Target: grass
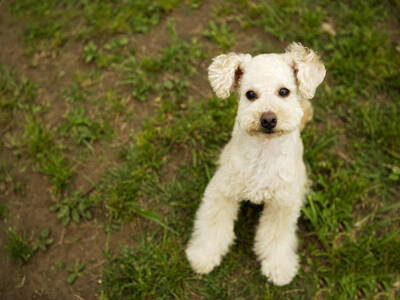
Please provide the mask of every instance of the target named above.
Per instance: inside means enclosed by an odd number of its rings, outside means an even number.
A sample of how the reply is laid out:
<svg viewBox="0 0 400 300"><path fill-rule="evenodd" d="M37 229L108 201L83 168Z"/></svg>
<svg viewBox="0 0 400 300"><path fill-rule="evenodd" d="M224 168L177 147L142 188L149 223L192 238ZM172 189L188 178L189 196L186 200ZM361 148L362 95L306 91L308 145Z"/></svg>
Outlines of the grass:
<svg viewBox="0 0 400 300"><path fill-rule="evenodd" d="M104 223L104 228L119 228L128 223L136 225L132 245L109 249L105 244L106 261L100 285L100 299L174 298L237 299L320 299L394 299L399 296L400 244L399 236L400 122L398 115L400 108L400 59L397 32L399 5L396 1L353 1L349 2L315 1L231 1L213 11L219 21L204 21L191 39L182 37L176 32L186 32L169 19L168 44L151 55L140 49L135 37L147 38L150 30L179 5L186 6L188 14L201 5L201 1L188 1L183 4L173 0L131 3L127 1L38 1L24 0L12 4L11 9L17 16L30 17L24 36L29 56L45 51L61 54L69 42L76 43L82 69L73 75L73 80L57 89L57 98L47 107L38 96L38 85L1 64L0 81L1 124L10 124L8 137L0 140L4 151L13 150L15 161L23 158L49 180L55 202L51 208L64 226L74 221L79 228L82 220ZM218 268L206 276L194 275L185 259L184 249L189 237L195 213L205 187L212 176L221 148L229 139L237 107L235 95L225 100L200 96L192 87L198 87L198 71L206 67L212 54L233 50L242 41L234 39L238 31L221 20L229 16L229 25L236 21L245 34L264 30L265 40L254 41L254 52L281 51L282 46L296 40L316 50L322 57L327 68L327 77L313 101L315 117L302 134L305 147L304 157L312 185L299 221L301 267L298 275L289 286L281 287L271 286L261 274L259 265L252 251L255 228L262 207L244 202L235 229L237 241ZM96 161L111 160L105 171L93 170L98 178L88 193L78 189L76 179L88 160ZM11 229L8 253L21 262L28 260L32 249L27 241ZM84 260L68 270L70 284L83 274ZM121 135L124 124L142 117L141 126ZM50 235L37 238L38 248L48 248ZM2 168L0 182L10 182L9 172ZM111 74L113 84L103 87L103 77ZM114 152L114 156L101 157L98 148ZM100 220L93 213L94 207L107 217ZM57 120L52 119L55 108L62 110ZM6 206L2 204L0 214L4 218ZM143 118L139 110L146 110Z"/></svg>
<svg viewBox="0 0 400 300"><path fill-rule="evenodd" d="M113 299L120 299L127 298L131 299L161 297L165 299L176 296L182 293L184 289L184 282L193 276L187 268L184 273L182 271L184 263L179 257L183 253L175 253L178 249L174 246L177 241L168 238L158 245L144 241L134 250L126 247L122 247L120 256L114 260L110 266L105 270L102 285L103 297Z"/></svg>
<svg viewBox="0 0 400 300"><path fill-rule="evenodd" d="M333 12L343 8L347 13L335 20L344 28L335 39L321 29L322 22L327 16L323 5L312 10L299 2L294 1L282 4L274 3L270 6L264 3L246 11L257 20L245 26L261 26L281 40L290 31L289 38L302 41L323 52L330 77L315 102L317 114L327 116L323 135L313 124L304 134L306 149L305 158L309 166L313 189L303 210L301 222L311 235L304 242L301 256L307 254L309 267L320 279L316 283L314 275L301 272L298 279L303 282L302 290L306 295L317 294L343 298L366 297L376 294L389 296L393 291L390 283L395 279L396 264L391 268L397 256L398 242L397 217L389 217L385 228L379 223L386 215L377 213L376 202L369 199L379 196L381 208L393 203L398 184L393 178L393 166L398 166L398 121L394 114L398 111L398 103L376 103L374 98L383 95L390 99L397 93L393 88L393 82L386 79L399 76L391 64L398 61L386 35L372 27L362 26L352 31L352 37L346 29L349 14L354 13L354 7L333 7ZM184 216L192 215L207 181L211 175L218 148L227 140L229 136L213 139L208 131L212 127L215 138L215 132L229 132L232 124L226 123L219 126L211 121L217 119L213 114L221 114L221 120L233 119L235 108L233 99L228 107L191 106L173 122L164 127L160 134L153 135L157 124L144 126L143 134L153 132L146 137L146 142L137 143L132 149L138 153L141 145L145 145L151 155L146 161L154 163L158 174L162 174L163 148L170 153L182 145L190 145L193 154L189 161L180 167L175 178L168 184L159 184L159 191L154 187L160 180L152 177L147 180L155 191L147 190L142 180L144 187L129 195L136 195L172 205L174 218L171 225L179 232L191 221ZM187 297L192 292L204 296L240 297L240 291L248 281L257 282L260 275L254 271L245 282L235 282L239 287L225 287L224 264L212 274L201 280L203 289L198 289L195 283L188 280L185 290L171 282L168 286L175 292L153 290L145 279L140 286L160 297ZM151 269L133 252L125 249L117 264L112 263L105 273L105 280L112 282L117 291L122 292L117 297L104 282L104 292L111 297L124 298L123 277L134 281L138 276L135 269L124 272L116 266L136 265L133 259L149 273ZM266 298L274 298L297 286L292 284L280 290L274 287L267 287ZM233 255L237 261L248 261L249 252L239 245L234 248ZM365 220L365 215L354 213L357 205L365 205L374 216ZM365 10L365 20L373 24L382 20ZM245 297L256 297L258 290L254 286L246 290ZM341 149L339 137L347 141L348 149ZM167 277L174 277L176 272L174 267L172 272L162 272ZM179 275L187 272L187 265L181 265ZM234 268L232 258L228 256L225 263ZM136 165L145 159L140 156L134 156ZM157 140L157 150L147 147ZM347 107L346 111L336 107L338 102ZM171 245L168 252L174 254L177 248ZM182 232L184 242L188 237L188 231ZM253 242L245 237L247 248ZM114 273L119 279L111 278L108 272ZM133 283L126 288L138 290ZM383 167L376 167L376 162L381 162ZM137 297L150 296L144 292ZM286 16L291 14L298 22ZM344 127L338 128L335 124L340 123ZM360 267L360 263L372 269ZM212 118L206 119L205 112ZM348 155L348 162L342 159ZM325 95L328 101L322 102ZM155 264L162 262L161 257ZM214 151L207 153L207 148ZM316 244L308 241L317 240Z"/></svg>
<svg viewBox="0 0 400 300"><path fill-rule="evenodd" d="M173 25L169 23L170 39L170 43L162 52L159 56L153 57L143 57L140 61L134 56L130 55L119 67L126 75L126 79L121 82L121 84L132 86L132 96L136 99L145 102L151 94L158 93L161 97L165 95L171 96L182 97L186 86L185 80L194 75L196 71L194 66L198 60L204 57L201 47L195 38L189 44L179 38ZM183 78L177 78L178 75ZM163 75L163 79L159 78Z"/></svg>
<svg viewBox="0 0 400 300"><path fill-rule="evenodd" d="M221 49L225 51L228 50L234 45L235 39L233 34L229 29L228 25L225 23L219 25L214 22L215 21L210 21L209 26L209 28L203 31L204 36L210 39L216 43Z"/></svg>
<svg viewBox="0 0 400 300"><path fill-rule="evenodd" d="M50 182L54 185L55 191L58 195L64 190L74 173L73 167L69 165L65 156L60 149L57 148L53 140L53 134L49 128L42 126L42 122L39 117L29 115L23 136L23 143L27 149L29 155L37 165L39 171L46 175Z"/></svg>
<svg viewBox="0 0 400 300"><path fill-rule="evenodd" d="M64 116L65 120L65 123L58 127L58 135L65 137L72 137L73 141L78 145L84 145L93 150L91 144L97 140L107 138L111 133L111 129L106 122L102 123L87 117L84 108L78 106Z"/></svg>
<svg viewBox="0 0 400 300"><path fill-rule="evenodd" d="M9 244L6 244L5 247L6 250L9 254L11 258L20 263L27 263L34 253L34 249L30 247L24 236L20 236L12 227L5 231L9 239Z"/></svg>
<svg viewBox="0 0 400 300"><path fill-rule="evenodd" d="M36 84L29 80L24 76L20 78L16 78L10 69L0 63L0 126L5 129L9 123L12 119L14 114L17 109L23 109L32 104L33 101L36 95L37 88L37 84Z"/></svg>
<svg viewBox="0 0 400 300"><path fill-rule="evenodd" d="M23 0L11 5L11 11L15 14L21 16L28 17L30 21L25 32L24 37L25 41L28 46L28 53L31 55L37 51L50 49L50 51L55 51L58 47L62 46L70 39L77 39L87 40L91 38L97 38L104 34L123 33L146 33L153 27L158 24L163 15L171 11L180 1L174 0L162 0L150 1L150 0L131 2L127 1L119 1L115 3L99 1L42 1ZM78 35L72 34L70 30L71 24L76 26L79 20L83 20L83 26L79 26L79 30Z"/></svg>

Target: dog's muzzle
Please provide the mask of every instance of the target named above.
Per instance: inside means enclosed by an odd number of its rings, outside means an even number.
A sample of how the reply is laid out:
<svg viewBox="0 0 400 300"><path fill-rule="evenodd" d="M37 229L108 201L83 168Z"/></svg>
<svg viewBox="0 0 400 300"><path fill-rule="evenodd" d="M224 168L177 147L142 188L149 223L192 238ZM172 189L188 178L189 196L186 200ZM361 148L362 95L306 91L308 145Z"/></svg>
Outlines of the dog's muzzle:
<svg viewBox="0 0 400 300"><path fill-rule="evenodd" d="M273 129L276 127L277 123L277 118L276 114L270 111L263 113L260 118L260 123L262 128L265 133L269 134L273 133Z"/></svg>

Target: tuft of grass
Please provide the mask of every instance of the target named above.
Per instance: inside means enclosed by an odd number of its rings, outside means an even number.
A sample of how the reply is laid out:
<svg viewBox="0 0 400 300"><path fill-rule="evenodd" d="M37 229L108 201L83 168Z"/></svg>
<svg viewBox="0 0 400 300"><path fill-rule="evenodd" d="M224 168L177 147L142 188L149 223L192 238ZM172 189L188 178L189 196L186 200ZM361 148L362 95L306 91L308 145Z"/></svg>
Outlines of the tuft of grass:
<svg viewBox="0 0 400 300"><path fill-rule="evenodd" d="M9 239L9 244L6 244L5 247L6 250L13 260L14 260L20 263L27 263L34 253L34 249L29 246L28 243L25 238L19 235L14 229L10 227L10 228L6 230L6 233Z"/></svg>
<svg viewBox="0 0 400 300"><path fill-rule="evenodd" d="M28 116L23 137L23 144L26 146L28 153L33 160L37 163L39 171L46 175L50 181L54 184L56 193L61 193L66 187L74 173L74 169L70 166L61 150L54 146L53 135L49 128L42 125L43 123L41 119L37 116Z"/></svg>
<svg viewBox="0 0 400 300"><path fill-rule="evenodd" d="M38 85L32 82L22 75L19 79L9 69L2 64L0 64L0 126L4 127L8 125L17 110L26 109L30 104L31 106L35 98L38 86Z"/></svg>
<svg viewBox="0 0 400 300"><path fill-rule="evenodd" d="M41 124L43 124L42 120L38 119L33 116L28 116L27 121L25 127L24 138L24 142L26 145L29 155L35 159L41 160L44 155L48 152L52 145L52 136L49 128Z"/></svg>
<svg viewBox="0 0 400 300"><path fill-rule="evenodd" d="M80 145L84 145L93 151L91 144L96 141L105 137L110 136L111 129L105 122L101 123L95 120L91 119L86 116L85 111L83 107L76 107L71 111L64 116L65 122L57 130L58 135L62 137L66 137L67 136L72 138L76 144Z"/></svg>
<svg viewBox="0 0 400 300"><path fill-rule="evenodd" d="M209 27L203 31L203 35L208 38L210 39L214 42L224 51L228 50L234 45L235 41L235 37L233 32L229 30L229 28L227 24L226 23L218 24L213 21L209 21Z"/></svg>

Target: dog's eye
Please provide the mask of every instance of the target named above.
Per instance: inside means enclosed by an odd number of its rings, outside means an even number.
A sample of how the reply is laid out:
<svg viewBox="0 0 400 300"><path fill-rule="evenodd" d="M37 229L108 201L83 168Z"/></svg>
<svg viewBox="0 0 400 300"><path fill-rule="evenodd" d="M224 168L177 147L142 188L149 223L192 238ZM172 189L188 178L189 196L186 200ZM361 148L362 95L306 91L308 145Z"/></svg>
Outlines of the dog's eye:
<svg viewBox="0 0 400 300"><path fill-rule="evenodd" d="M257 95L254 91L250 90L248 91L247 91L245 95L246 95L247 99L252 101L256 99L257 97Z"/></svg>
<svg viewBox="0 0 400 300"><path fill-rule="evenodd" d="M286 88L281 88L279 91L279 95L282 97L287 97L290 93L290 91Z"/></svg>

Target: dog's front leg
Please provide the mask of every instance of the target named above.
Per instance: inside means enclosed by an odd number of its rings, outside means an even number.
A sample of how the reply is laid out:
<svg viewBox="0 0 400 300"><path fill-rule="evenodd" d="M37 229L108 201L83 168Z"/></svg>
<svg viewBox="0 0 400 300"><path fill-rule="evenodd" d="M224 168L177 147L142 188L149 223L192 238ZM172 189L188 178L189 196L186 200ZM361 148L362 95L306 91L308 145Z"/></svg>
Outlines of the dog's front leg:
<svg viewBox="0 0 400 300"><path fill-rule="evenodd" d="M261 262L262 272L271 281L275 284L281 286L289 283L297 273L298 267L298 258L296 252L297 243L296 234L296 224L300 211L301 199L293 199L293 203L284 202L280 202L279 199L275 199L266 205L261 216L255 239L255 251L258 257Z"/></svg>
<svg viewBox="0 0 400 300"><path fill-rule="evenodd" d="M222 256L226 254L234 238L234 222L238 213L239 203L236 199L232 199L232 196L227 196L227 186L224 185L224 178L226 178L221 170L218 170L207 187L203 198L199 208L196 214L193 233L186 252L187 257L194 271L201 274L209 273L212 269L220 263Z"/></svg>

